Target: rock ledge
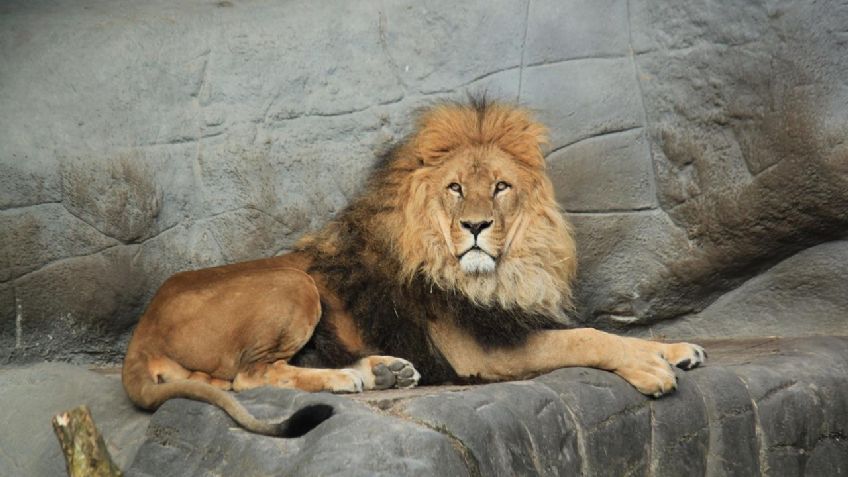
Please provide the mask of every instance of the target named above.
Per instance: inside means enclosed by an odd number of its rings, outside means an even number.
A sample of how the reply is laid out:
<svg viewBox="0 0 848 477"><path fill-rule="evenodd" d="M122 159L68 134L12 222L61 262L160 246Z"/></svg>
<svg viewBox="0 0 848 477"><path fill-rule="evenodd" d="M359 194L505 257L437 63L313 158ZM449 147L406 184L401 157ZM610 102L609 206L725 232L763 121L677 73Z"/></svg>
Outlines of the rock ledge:
<svg viewBox="0 0 848 477"><path fill-rule="evenodd" d="M145 440L127 474L133 476L196 475L782 475L848 475L848 337L819 337L811 338L774 338L706 342L711 355L707 367L680 374L679 392L658 401L643 397L612 373L582 368L563 369L529 381L466 387L420 388L416 390L366 393L352 398L268 388L240 395L255 414L268 418L283 416L309 402L334 403L338 414L301 439L284 440L256 436L238 429L219 409L183 399L169 402L154 415Z"/></svg>

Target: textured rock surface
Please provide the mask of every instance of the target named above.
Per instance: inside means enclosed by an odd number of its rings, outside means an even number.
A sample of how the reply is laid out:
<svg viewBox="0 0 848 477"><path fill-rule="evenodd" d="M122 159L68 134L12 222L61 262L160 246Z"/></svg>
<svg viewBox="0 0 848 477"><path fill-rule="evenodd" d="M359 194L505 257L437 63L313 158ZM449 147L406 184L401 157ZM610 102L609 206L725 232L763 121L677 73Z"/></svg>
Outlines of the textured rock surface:
<svg viewBox="0 0 848 477"><path fill-rule="evenodd" d="M325 394L311 395L295 391L266 389L243 393L243 401L257 417L274 420L281 418L308 403L319 402L333 404L337 414L320 426L320 432L312 432L301 438L288 440L263 437L234 428L234 424L218 410L204 404L182 400L168 402L155 414L147 431L147 439L139 449L136 461L126 474L131 476L200 475L208 474L249 476L274 475L464 475L466 468L461 455L448 437L432 429L375 413L368 407L344 397Z"/></svg>
<svg viewBox="0 0 848 477"><path fill-rule="evenodd" d="M265 388L238 395L253 413L265 419L278 419L307 404L321 402L335 406L336 415L299 439L276 439L246 433L214 406L186 400L171 400L152 416L133 410L120 389L116 375L104 376L59 363L0 371L0 397L17 411L5 416L0 437L4 475L60 475L63 463L49 424L50 413L82 403L89 403L112 451L128 476L242 475L574 475L843 476L848 474L848 337L757 339L704 342L711 356L705 367L688 372L678 371L680 386L676 393L657 400L644 397L612 373L583 368L562 369L532 380L480 386L452 386L373 392L348 397Z"/></svg>
<svg viewBox="0 0 848 477"><path fill-rule="evenodd" d="M550 164L559 199L574 221L580 253L579 319L599 326L636 325L639 333L735 335L732 314L769 280L789 280L789 271L765 272L780 262L834 288L839 266L806 248L844 239L848 230L848 58L845 54L848 7L840 2L732 1L717 5L691 1L590 0L293 2L256 4L231 1L145 2L88 0L72 4L43 0L2 3L0 12L0 363L50 358L86 362L119 360L126 335L155 288L174 271L272 255L285 250L300 234L325 222L357 192L376 152L408 131L410 112L433 99L479 90L532 107L551 128ZM830 333L848 328L837 288L830 293L799 294L770 292L774 304L745 305L745 313L777 334Z"/></svg>
<svg viewBox="0 0 848 477"><path fill-rule="evenodd" d="M803 7L792 2L739 2L716 9L705 8L697 2L674 2L674 7L653 2L631 3L632 40L656 175L657 194L662 211L687 238L687 246L675 248L662 263L663 271L653 272L635 286L634 315L641 322L690 313L759 272L809 246L845 236L848 219L848 153L843 140L848 130L845 81L848 57L830 54L844 42L842 32L848 10L845 5L822 4ZM815 314L804 317L814 328Z"/></svg>
<svg viewBox="0 0 848 477"><path fill-rule="evenodd" d="M847 335L846 312L848 308L848 241L835 241L809 248L781 262L757 276L745 282L736 289L724 295L701 312L673 321L659 323L644 330L639 330L641 334L651 334L664 337L699 336L703 337L802 335L811 331L823 334Z"/></svg>
<svg viewBox="0 0 848 477"><path fill-rule="evenodd" d="M644 397L612 373L582 368L563 369L532 380L442 391L437 388L374 393L355 397L356 403L345 398L265 389L250 393L245 400L257 414L268 417L285 415L307 402L335 402L340 413L301 439L286 441L251 436L236 428L219 410L186 401L171 402L154 415L145 444L140 449L129 475L184 475L232 473L234 462L250 463L238 468L241 475L283 474L296 475L675 475L848 475L848 346L848 337L835 338L764 339L707 343L711 358L706 367L679 374L680 386L677 393L658 400Z"/></svg>

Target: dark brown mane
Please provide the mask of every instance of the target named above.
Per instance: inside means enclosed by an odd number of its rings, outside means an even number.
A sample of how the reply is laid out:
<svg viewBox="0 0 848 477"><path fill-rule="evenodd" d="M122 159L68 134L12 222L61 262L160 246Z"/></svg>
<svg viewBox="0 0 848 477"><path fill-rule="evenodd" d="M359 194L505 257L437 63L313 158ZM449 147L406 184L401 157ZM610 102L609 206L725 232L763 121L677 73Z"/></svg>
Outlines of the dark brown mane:
<svg viewBox="0 0 848 477"><path fill-rule="evenodd" d="M459 293L441 289L421 275L410 283L399 283L395 280L397 264L387 253L381 266L375 267L361 259L364 250L370 246L369 232L350 220L363 212L347 209L338 219L342 231L341 242L344 246L331 254L312 248L305 249L313 258L313 264L309 271L323 276L328 287L336 291L361 331L364 341L388 354L405 356L416 365L423 377L422 384L457 381L455 373L431 341L427 328L427 322L437 319L449 319L472 336L486 348L511 347L522 345L534 330L563 328L562 324L552 318L537 314L527 314L517 310L506 310L497 306L487 307L476 305ZM321 342L311 342L292 360L292 364L331 367L345 366L360 356L347 355L328 339L332 330L322 328L330 325L321 320L313 338Z"/></svg>

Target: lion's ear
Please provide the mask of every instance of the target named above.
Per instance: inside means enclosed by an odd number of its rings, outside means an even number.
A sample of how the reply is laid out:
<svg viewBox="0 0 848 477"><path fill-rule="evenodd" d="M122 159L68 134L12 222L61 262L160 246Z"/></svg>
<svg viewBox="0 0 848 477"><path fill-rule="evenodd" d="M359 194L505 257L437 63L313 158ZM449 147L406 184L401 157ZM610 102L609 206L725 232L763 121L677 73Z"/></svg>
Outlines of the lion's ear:
<svg viewBox="0 0 848 477"><path fill-rule="evenodd" d="M475 135L474 126L476 119L471 111L461 108L440 105L428 111L419 119L418 132L414 140L414 147L416 154L423 163L429 165L438 165L447 154L459 147L468 144Z"/></svg>
<svg viewBox="0 0 848 477"><path fill-rule="evenodd" d="M501 107L495 111L491 111L486 115L482 129L485 139L496 144L503 150L511 155L517 160L533 168L544 168L545 160L540 147L548 142L547 129L542 124L534 120L528 112L522 109L506 107Z"/></svg>

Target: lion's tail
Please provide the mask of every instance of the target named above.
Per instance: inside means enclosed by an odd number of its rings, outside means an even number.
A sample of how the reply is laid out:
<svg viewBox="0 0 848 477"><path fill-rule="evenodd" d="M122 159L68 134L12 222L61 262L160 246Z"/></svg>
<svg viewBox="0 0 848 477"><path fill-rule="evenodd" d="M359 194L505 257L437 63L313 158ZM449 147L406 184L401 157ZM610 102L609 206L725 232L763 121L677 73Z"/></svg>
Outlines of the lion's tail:
<svg viewBox="0 0 848 477"><path fill-rule="evenodd" d="M125 360L122 375L123 385L130 399L140 407L151 410L158 408L162 403L173 398L187 398L205 402L218 406L228 414L241 426L249 431L264 435L280 437L297 437L302 436L333 415L333 408L325 404L310 405L300 409L283 421L274 423L259 420L249 413L245 407L228 392L202 382L188 380L170 383L157 383L148 371L146 360L142 356L128 356Z"/></svg>

